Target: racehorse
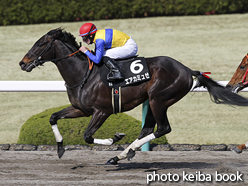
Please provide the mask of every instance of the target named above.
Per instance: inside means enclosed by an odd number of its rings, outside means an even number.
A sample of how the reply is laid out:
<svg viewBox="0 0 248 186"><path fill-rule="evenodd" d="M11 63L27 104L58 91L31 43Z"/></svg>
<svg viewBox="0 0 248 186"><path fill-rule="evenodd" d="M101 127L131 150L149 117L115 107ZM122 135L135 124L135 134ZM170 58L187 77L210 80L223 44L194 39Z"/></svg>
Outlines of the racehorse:
<svg viewBox="0 0 248 186"><path fill-rule="evenodd" d="M247 87L248 87L248 80L247 76L248 72L248 54L246 54L243 58L236 71L231 79L226 86L226 88L235 93L237 93ZM237 153L242 153L242 150L246 149L248 146L248 142L244 143L246 144L238 145L238 146L231 149Z"/></svg>
<svg viewBox="0 0 248 186"><path fill-rule="evenodd" d="M84 134L85 141L90 144L94 143L97 144L111 145L122 138L124 135L117 134L113 139L94 139L92 136L101 126L108 117L113 113L111 101L111 89L106 86L102 81L99 74L99 65L94 65L89 74L89 63L86 55L82 53L78 52L79 46L73 35L60 28L57 28L50 31L35 42L33 46L23 58L19 64L22 70L29 72L48 61L52 61L57 67L66 84L67 92L71 106L51 115L50 121L56 140L58 157L61 158L66 150L63 147L63 138L60 133L57 126L57 120L65 118L74 118L88 116L92 115L92 118ZM149 99L149 105L144 126L136 140L122 152L117 156L110 159L106 164L117 164L119 160L126 159L131 160L134 156L136 150L146 143L171 132L171 128L167 116L167 112L168 108L185 96L191 90L193 83L193 76L197 78L198 82L197 86L205 86L211 96L213 102L242 106L248 106L248 100L230 91L199 71L194 71L184 65L176 60L165 56L145 58L151 75L150 80L129 86L123 87L121 93L121 111L124 112L130 110ZM157 129L154 133L154 128L157 123Z"/></svg>

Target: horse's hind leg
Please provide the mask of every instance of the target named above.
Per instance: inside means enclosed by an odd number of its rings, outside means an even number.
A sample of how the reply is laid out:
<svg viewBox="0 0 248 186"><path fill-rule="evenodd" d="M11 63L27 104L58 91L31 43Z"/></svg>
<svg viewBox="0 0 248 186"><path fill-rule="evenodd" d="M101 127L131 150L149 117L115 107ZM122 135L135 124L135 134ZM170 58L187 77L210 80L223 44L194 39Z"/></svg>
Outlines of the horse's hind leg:
<svg viewBox="0 0 248 186"><path fill-rule="evenodd" d="M151 108L149 105L148 108L147 114L146 116L144 125L142 129L138 138L139 140L152 133L154 130L156 123L155 117L154 119L151 109Z"/></svg>
<svg viewBox="0 0 248 186"><path fill-rule="evenodd" d="M52 127L55 137L57 144L57 150L58 156L60 159L63 155L65 151L65 149L63 147L63 138L59 131L59 130L57 126L57 122L59 119L70 118L74 118L86 116L81 110L77 109L72 106L70 106L58 112L52 114L50 118L50 123Z"/></svg>
<svg viewBox="0 0 248 186"><path fill-rule="evenodd" d="M137 139L128 147L121 153L117 156L113 158L112 158L106 163L109 164L117 164L118 161L126 158L130 161L135 154L135 151L141 147L144 144L152 140L160 137L171 132L171 128L168 119L167 115L167 111L169 106L172 105L182 97L185 95L181 94L177 96L175 95L170 97L167 95L168 97L156 97L149 102L150 106L150 108L148 111L149 117L146 118L148 124L148 119L150 123L151 121L151 126L153 126L156 120L157 125L157 129L154 133L149 133L152 131L147 130L149 131L145 137L142 136L144 136L141 132L141 134L138 139ZM165 104L160 104L163 103ZM139 138L142 137L144 138Z"/></svg>
<svg viewBox="0 0 248 186"><path fill-rule="evenodd" d="M149 105L148 110L145 120L145 123L142 129L138 138L130 147L130 148L125 149L125 151L122 151L124 152L120 154L119 158L126 156L129 162L135 155L135 150L136 150L140 147L147 142L152 140L153 138L150 137L148 135L152 134L154 132L155 124L156 126L156 121L151 110L151 108ZM147 138L144 137L148 136ZM141 144L140 146L138 145ZM136 146L138 147L135 147Z"/></svg>
<svg viewBox="0 0 248 186"><path fill-rule="evenodd" d="M140 139L138 138L133 144L128 151L127 156L128 160L130 161L133 157L135 155L135 151L139 149L141 146L150 141L160 137L171 132L171 128L167 117L167 109L164 109L157 112L153 115L156 120L157 124L157 130L153 133L151 133ZM159 113L161 114L158 114Z"/></svg>
<svg viewBox="0 0 248 186"><path fill-rule="evenodd" d="M137 144L141 144L141 146L147 142L152 140L153 138L150 137L150 136L153 132L155 127L156 122L153 116L150 106L149 105L148 111L146 117L144 126L140 133L139 137L130 145L122 152L117 156L113 158L112 158L106 163L109 164L116 165L119 160L127 158L129 160L130 160L134 157ZM144 137L148 136L147 138ZM139 148L138 146L137 148Z"/></svg>

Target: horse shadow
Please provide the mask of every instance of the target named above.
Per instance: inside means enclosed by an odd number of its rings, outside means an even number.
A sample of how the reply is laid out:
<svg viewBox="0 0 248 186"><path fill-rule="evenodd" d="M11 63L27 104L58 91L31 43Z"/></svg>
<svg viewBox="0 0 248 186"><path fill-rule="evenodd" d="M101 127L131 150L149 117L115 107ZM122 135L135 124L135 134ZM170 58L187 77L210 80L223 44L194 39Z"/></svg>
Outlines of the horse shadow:
<svg viewBox="0 0 248 186"><path fill-rule="evenodd" d="M74 170L84 168L86 166L75 166L70 169Z"/></svg>
<svg viewBox="0 0 248 186"><path fill-rule="evenodd" d="M121 163L117 165L110 169L105 170L108 171L116 171L125 170L140 169L144 169L146 173L147 172L151 172L160 170L173 169L196 169L200 170L205 169L214 168L218 167L218 164L216 163L197 162L160 162L144 163L140 162L138 163Z"/></svg>

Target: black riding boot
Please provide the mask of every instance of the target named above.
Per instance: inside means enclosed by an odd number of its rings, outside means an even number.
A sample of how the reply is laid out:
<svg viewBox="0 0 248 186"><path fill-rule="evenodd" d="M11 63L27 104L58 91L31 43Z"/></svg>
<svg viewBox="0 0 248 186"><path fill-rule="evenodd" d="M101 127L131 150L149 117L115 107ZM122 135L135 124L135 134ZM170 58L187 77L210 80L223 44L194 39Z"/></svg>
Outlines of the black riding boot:
<svg viewBox="0 0 248 186"><path fill-rule="evenodd" d="M108 75L107 76L107 80L110 81L120 80L124 79L124 76L119 69L119 68L113 59L112 59L108 57L104 56L103 59L104 64L105 64L110 71Z"/></svg>

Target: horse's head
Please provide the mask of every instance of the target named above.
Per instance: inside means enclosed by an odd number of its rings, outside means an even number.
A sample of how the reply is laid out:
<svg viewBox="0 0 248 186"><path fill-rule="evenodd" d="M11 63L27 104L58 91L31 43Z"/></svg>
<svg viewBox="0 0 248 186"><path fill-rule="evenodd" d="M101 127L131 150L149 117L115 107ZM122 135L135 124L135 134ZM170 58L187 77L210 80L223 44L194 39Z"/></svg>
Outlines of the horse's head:
<svg viewBox="0 0 248 186"><path fill-rule="evenodd" d="M23 58L19 64L20 65L22 70L29 72L31 72L33 68L37 67L43 64L45 59L49 59L51 55L51 50L54 40L50 35L46 34L47 35L42 36L33 46Z"/></svg>
<svg viewBox="0 0 248 186"><path fill-rule="evenodd" d="M72 46L77 49L79 48L78 44L76 42L74 37L69 33L64 32L62 28L58 28L50 31L39 39L32 47L24 57L19 64L20 65L22 70L29 72L31 72L33 68L35 68L41 65L47 61L51 61L54 59L55 53L54 44L56 40L58 40L69 43Z"/></svg>
<svg viewBox="0 0 248 186"><path fill-rule="evenodd" d="M247 87L248 87L248 77L247 79L248 73L248 54L245 55L247 56L245 56L240 64L237 69L233 76L229 82L225 87L233 92L237 93L243 89Z"/></svg>

